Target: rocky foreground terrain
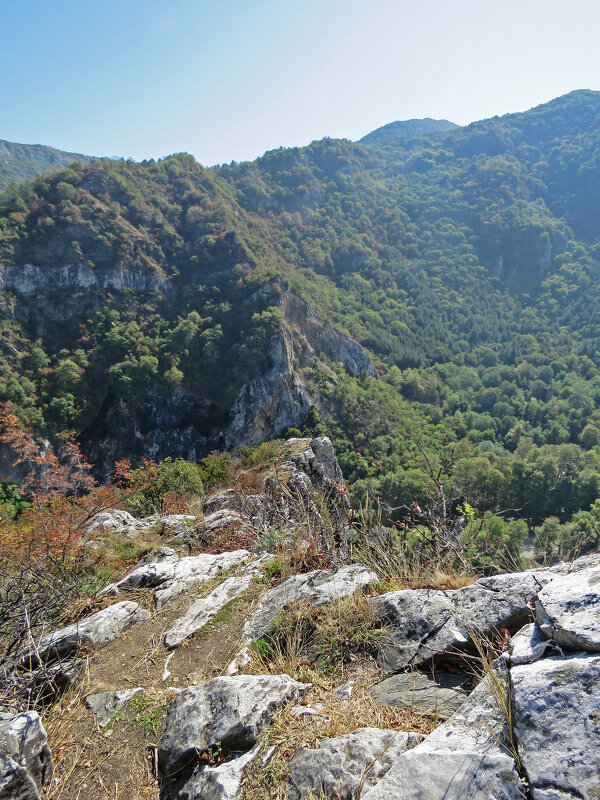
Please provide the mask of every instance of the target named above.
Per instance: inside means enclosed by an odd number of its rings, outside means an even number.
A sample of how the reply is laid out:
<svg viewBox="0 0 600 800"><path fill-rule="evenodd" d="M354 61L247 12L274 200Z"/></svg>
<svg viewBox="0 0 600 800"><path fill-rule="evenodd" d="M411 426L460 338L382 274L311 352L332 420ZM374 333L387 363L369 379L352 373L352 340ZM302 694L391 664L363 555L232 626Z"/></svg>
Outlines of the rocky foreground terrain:
<svg viewBox="0 0 600 800"><path fill-rule="evenodd" d="M484 800L600 798L600 554L553 566L481 578L458 588L390 588L371 565L354 561L341 474L328 438L288 441L274 475L266 477L265 491L252 495L233 488L205 500L202 514L138 520L118 509L97 515L88 530L89 548L108 535L130 540L153 536L156 545L134 568L100 592L93 612L32 642L18 673L37 693L37 707L5 709L0 715L0 797L13 800L120 798L234 800L266 798L360 800ZM258 550L201 548L216 530L228 533L234 545L256 530L262 531ZM320 568L310 568L311 544L300 539L309 528L321 554ZM286 560L292 547L303 549L303 559ZM315 502L316 487L329 499L329 506ZM278 514L279 539L273 537L272 514ZM301 563L300 572L284 567Z"/></svg>

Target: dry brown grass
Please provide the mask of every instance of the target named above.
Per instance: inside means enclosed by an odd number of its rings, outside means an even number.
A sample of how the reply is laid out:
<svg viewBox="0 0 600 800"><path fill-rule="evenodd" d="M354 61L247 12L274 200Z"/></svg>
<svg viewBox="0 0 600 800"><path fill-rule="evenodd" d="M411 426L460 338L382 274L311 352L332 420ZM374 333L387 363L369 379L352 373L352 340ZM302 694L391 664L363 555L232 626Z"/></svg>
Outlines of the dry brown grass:
<svg viewBox="0 0 600 800"><path fill-rule="evenodd" d="M323 707L318 716L293 717L290 706L281 711L263 737L259 754L244 776L243 789L243 800L284 800L293 757L300 748L316 748L323 739L341 736L362 727L376 727L401 731L416 731L426 735L433 728L431 719L413 710L405 710L375 704L367 688L378 678L375 670L366 670L356 682L352 697L348 700L341 701L333 693L334 683L324 683L320 674L307 669L304 674L305 681L313 681L313 688L304 697L302 704L313 706L319 702ZM272 746L276 748L265 766L261 762Z"/></svg>

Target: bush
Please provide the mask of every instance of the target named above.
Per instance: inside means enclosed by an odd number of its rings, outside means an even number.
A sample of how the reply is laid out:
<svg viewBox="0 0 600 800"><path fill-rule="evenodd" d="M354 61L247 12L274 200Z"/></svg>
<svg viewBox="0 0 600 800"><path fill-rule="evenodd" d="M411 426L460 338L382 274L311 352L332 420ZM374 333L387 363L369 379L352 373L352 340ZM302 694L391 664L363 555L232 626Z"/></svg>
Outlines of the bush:
<svg viewBox="0 0 600 800"><path fill-rule="evenodd" d="M139 516L146 516L150 514L181 510L189 496L204 494L204 484L200 467L196 464L182 459L168 459L158 464L146 461L143 467L131 471L128 481L132 491L126 502L127 509L133 514Z"/></svg>

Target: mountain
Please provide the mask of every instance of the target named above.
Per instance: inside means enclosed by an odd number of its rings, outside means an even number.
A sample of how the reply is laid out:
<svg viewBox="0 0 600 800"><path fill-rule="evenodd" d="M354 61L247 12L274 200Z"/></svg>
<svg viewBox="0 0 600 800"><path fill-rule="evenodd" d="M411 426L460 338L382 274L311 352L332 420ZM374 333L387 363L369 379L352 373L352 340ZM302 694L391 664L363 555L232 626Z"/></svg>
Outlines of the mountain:
<svg viewBox="0 0 600 800"><path fill-rule="evenodd" d="M439 120L430 118L424 118L393 122L376 129L363 137L359 140L361 144L378 145L404 138L427 136L438 133L443 133L459 128L456 124L444 119Z"/></svg>
<svg viewBox="0 0 600 800"><path fill-rule="evenodd" d="M46 146L21 144L0 140L0 190L5 188L12 183L18 183L33 178L43 172L65 166L76 161L83 163L89 162L89 157L76 153L70 153Z"/></svg>
<svg viewBox="0 0 600 800"><path fill-rule="evenodd" d="M482 513L507 508L533 525L549 519L548 548L580 529L563 528L600 496L600 160L600 92L576 91L527 112L476 122L467 127L368 144L326 139L305 147L273 150L254 162L204 169L185 153L139 164L103 160L47 174L4 193L0 202L1 400L12 404L24 420L50 436L71 426L80 431L86 452L104 473L121 456L165 458L180 455L195 461L212 449L244 447L283 433L330 434L357 499L377 492L398 518L413 501L422 504L443 485L460 506L465 501Z"/></svg>

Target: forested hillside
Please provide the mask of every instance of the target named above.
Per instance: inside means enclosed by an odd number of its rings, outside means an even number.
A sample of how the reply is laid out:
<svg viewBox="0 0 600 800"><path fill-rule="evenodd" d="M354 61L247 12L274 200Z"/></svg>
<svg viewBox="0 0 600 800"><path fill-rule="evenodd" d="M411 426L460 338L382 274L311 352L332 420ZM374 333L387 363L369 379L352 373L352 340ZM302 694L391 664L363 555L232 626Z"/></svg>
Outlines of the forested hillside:
<svg viewBox="0 0 600 800"><path fill-rule="evenodd" d="M145 163L98 161L48 174L4 194L0 200L0 270L2 323L0 397L40 430L55 432L72 427L97 436L109 407L130 410L159 397L194 397L189 413L213 431L223 424L241 387L263 367L271 338L280 324L278 297L289 287L321 315L364 345L376 363L379 377L355 376L325 358L314 364L306 383L316 406L305 421L303 433L329 432L358 502L368 490L379 493L397 518L416 506L424 509L442 486L451 502L479 513L501 510L539 526L539 548L590 546L597 538L600 486L600 92L577 91L532 110L445 131L350 141L325 139L305 147L271 151L257 161L205 169L185 154ZM523 540L527 525L495 519L497 539ZM78 265L77 279L56 269Z"/></svg>
<svg viewBox="0 0 600 800"><path fill-rule="evenodd" d="M0 140L0 191L13 183L18 183L33 178L43 172L65 166L75 161L87 162L88 158L80 154L70 153L46 146L21 144Z"/></svg>

